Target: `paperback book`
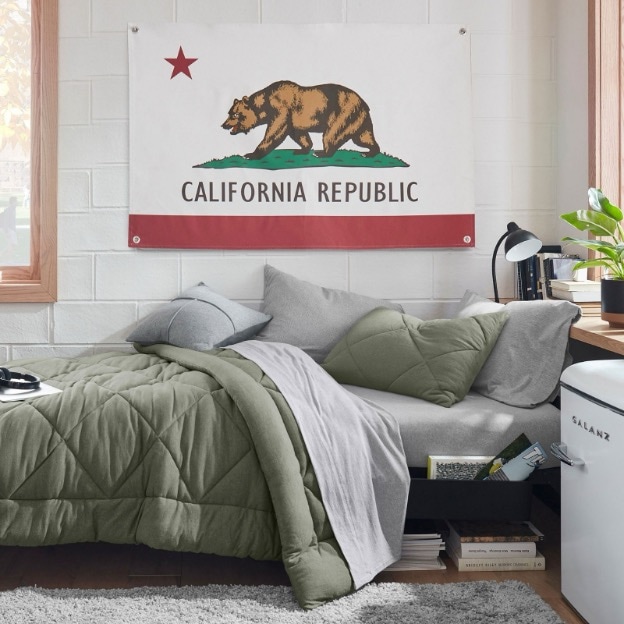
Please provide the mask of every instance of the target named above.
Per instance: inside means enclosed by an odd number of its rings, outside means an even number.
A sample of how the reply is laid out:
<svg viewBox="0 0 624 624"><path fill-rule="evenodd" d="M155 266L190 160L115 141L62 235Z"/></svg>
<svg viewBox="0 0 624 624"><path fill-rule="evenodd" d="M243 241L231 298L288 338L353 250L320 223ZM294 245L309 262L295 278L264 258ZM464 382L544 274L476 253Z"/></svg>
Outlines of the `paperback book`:
<svg viewBox="0 0 624 624"><path fill-rule="evenodd" d="M552 288L557 290L574 291L589 291L600 292L601 288L601 284L599 281L587 280L565 280L553 279L550 283Z"/></svg>
<svg viewBox="0 0 624 624"><path fill-rule="evenodd" d="M544 536L530 521L492 520L452 520L447 522L449 530L448 540L456 543L473 542L538 542L543 540Z"/></svg>
<svg viewBox="0 0 624 624"><path fill-rule="evenodd" d="M516 557L535 557L537 552L536 542L532 541L479 542L473 542L461 541L458 534L454 531L449 530L449 534L445 541L447 549L451 548L457 552L458 556L466 558L493 558Z"/></svg>
<svg viewBox="0 0 624 624"><path fill-rule="evenodd" d="M538 551L534 557L506 557L494 558L490 557L476 558L461 557L457 551L447 546L447 553L459 571L509 571L532 570L546 570L545 557Z"/></svg>
<svg viewBox="0 0 624 624"><path fill-rule="evenodd" d="M533 443L518 455L490 473L486 478L487 480L510 481L520 481L524 480L540 465L546 461L546 453L539 443Z"/></svg>
<svg viewBox="0 0 624 624"><path fill-rule="evenodd" d="M425 533L421 534L403 534L401 559L387 567L386 571L417 570L445 569L446 565L440 556L440 552L445 549L445 544L440 533Z"/></svg>
<svg viewBox="0 0 624 624"><path fill-rule="evenodd" d="M535 557L537 553L536 542L494 542L488 543L482 542L478 543L472 542L468 542L457 544L446 541L446 547L455 550L461 558L492 558L496 559L505 558Z"/></svg>
<svg viewBox="0 0 624 624"><path fill-rule="evenodd" d="M503 449L490 461L477 472L474 478L477 480L482 480L487 478L498 469L523 453L531 446L531 442L523 432ZM527 477L531 471L529 471L521 480Z"/></svg>
<svg viewBox="0 0 624 624"><path fill-rule="evenodd" d="M552 298L567 300L575 303L594 302L600 301L601 297L600 291L590 290L581 290L577 291L555 288L554 286L551 288Z"/></svg>

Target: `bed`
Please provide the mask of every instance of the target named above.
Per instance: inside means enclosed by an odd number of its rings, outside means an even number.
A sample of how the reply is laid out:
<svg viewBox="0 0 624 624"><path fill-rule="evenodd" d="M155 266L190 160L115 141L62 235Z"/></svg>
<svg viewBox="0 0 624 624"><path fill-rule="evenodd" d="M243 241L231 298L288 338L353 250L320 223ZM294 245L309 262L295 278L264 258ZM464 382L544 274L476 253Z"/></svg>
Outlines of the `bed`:
<svg viewBox="0 0 624 624"><path fill-rule="evenodd" d="M546 449L560 437L560 411L554 404L547 402L530 409L503 404L473 391L469 392L463 400L449 409L417 398L356 386L344 385L346 389L360 397L377 405L394 416L398 422L409 467L426 469L428 455L467 456L494 456L507 444L523 433L532 441L538 441ZM557 460L549 456L540 469L548 469L558 466Z"/></svg>
<svg viewBox="0 0 624 624"><path fill-rule="evenodd" d="M471 293L463 301L456 319L426 323L404 314L399 304L316 286L266 266L264 308L260 312L223 298L199 283L140 322L128 337L134 350L66 359L25 360L4 365L14 370L38 376L60 393L16 402L0 402L0 544L28 546L90 541L145 544L157 548L266 559L282 559L301 607L312 608L357 589L398 558L406 513L418 500L407 501L412 481L408 468L423 466L428 454L492 454L520 430L545 446L558 439L558 410L549 402L554 389L546 377L557 379L565 362L567 340L560 339L578 311L565 301L544 330L558 351L541 367L535 361L531 374L539 377L530 394L520 370L503 372L514 375L518 393L497 377L505 351L513 350L526 315L497 307ZM534 405L513 406L516 394ZM540 307L540 313L552 318L551 305ZM502 388L508 403L492 399ZM381 331L361 338L373 326Z"/></svg>

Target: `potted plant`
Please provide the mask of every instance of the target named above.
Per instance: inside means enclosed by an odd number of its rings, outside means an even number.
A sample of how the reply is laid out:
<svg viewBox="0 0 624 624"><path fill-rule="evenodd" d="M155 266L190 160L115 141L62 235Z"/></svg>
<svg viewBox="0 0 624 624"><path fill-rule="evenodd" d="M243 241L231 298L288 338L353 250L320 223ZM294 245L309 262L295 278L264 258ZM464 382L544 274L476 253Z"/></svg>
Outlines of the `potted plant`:
<svg viewBox="0 0 624 624"><path fill-rule="evenodd" d="M624 215L621 209L610 202L600 189L588 188L589 208L560 215L563 219L580 231L587 231L600 238L594 239L582 239L566 236L561 240L581 245L598 253L600 257L581 261L575 265L575 269L594 267L603 267L606 271L601 280L601 317L613 326L624 327L624 229L622 223Z"/></svg>

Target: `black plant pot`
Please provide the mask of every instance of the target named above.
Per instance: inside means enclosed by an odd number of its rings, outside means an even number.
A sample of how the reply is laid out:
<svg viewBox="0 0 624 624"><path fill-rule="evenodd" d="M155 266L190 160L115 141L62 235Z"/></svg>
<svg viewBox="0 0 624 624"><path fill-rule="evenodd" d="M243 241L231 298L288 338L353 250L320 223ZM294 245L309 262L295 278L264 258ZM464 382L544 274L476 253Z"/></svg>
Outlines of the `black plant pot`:
<svg viewBox="0 0 624 624"><path fill-rule="evenodd" d="M624 280L620 280L608 278L601 278L601 320L608 321L610 326L624 328Z"/></svg>

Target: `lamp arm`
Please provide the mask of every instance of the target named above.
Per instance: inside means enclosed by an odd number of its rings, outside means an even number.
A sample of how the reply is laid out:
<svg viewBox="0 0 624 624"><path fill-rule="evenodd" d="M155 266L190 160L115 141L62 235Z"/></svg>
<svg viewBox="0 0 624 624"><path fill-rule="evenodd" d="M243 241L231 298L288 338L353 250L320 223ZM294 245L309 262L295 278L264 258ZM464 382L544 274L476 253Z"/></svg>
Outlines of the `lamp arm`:
<svg viewBox="0 0 624 624"><path fill-rule="evenodd" d="M494 293L495 302L499 303L499 297L496 276L496 262L497 256L500 246L506 237L509 235L510 231L508 230L503 234L497 242L495 246L492 258L491 268Z"/></svg>

